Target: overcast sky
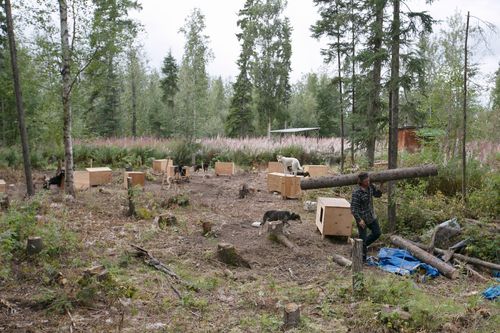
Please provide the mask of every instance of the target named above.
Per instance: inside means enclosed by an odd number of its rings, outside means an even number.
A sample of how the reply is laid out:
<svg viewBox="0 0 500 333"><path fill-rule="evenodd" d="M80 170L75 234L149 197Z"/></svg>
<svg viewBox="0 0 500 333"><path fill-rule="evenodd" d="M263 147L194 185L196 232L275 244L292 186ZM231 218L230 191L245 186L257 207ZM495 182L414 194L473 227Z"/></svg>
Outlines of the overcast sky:
<svg viewBox="0 0 500 333"><path fill-rule="evenodd" d="M159 69L163 58L170 48L179 62L183 54L184 38L179 32L179 28L184 24L185 17L196 7L200 8L206 19L206 33L210 39L210 46L214 54L214 58L207 68L211 75L220 75L224 78L234 78L237 74L236 62L240 49L235 34L238 30L236 24L238 11L244 4L245 0L141 0L143 10L132 15L143 24L145 30L140 39L145 48L151 67ZM325 43L311 38L310 26L318 19L317 9L313 5L312 0L289 0L286 14L290 19L293 28L292 39L292 71L291 78L293 82L300 78L303 74L311 71L328 70L334 66L326 66L323 62L320 52ZM425 0L408 0L407 5L413 10L427 10L436 20L444 20L449 16L460 10L465 17L467 10L471 11L471 15L492 23L499 29L500 25L500 0L435 0L432 5L425 5ZM495 71L500 60L500 35L498 31L496 35L491 35L489 39L491 52L476 53L474 61L479 62L483 73L491 73ZM477 24L477 19L471 18L471 24ZM437 25L434 30L440 30Z"/></svg>

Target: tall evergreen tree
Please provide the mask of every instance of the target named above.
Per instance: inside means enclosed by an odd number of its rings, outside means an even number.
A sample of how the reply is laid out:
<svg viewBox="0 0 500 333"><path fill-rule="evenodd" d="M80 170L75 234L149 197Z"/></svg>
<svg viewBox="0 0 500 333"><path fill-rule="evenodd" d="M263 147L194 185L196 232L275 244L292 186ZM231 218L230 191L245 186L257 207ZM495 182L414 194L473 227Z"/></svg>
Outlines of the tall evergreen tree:
<svg viewBox="0 0 500 333"><path fill-rule="evenodd" d="M255 0L247 0L243 8L239 12L239 19L237 24L241 31L237 36L238 40L241 44L241 50L237 64L239 69L239 73L235 83L233 85L233 94L230 105L229 114L225 122L225 134L231 137L246 137L254 132L253 120L252 95L253 85L250 78L251 62L255 40L255 33L256 33L254 4Z"/></svg>
<svg viewBox="0 0 500 333"><path fill-rule="evenodd" d="M180 30L186 39L182 61L179 72L177 102L178 106L176 128L185 136L190 139L203 135L207 112L207 101L208 79L206 66L212 56L211 52L208 45L209 41L208 36L204 35L205 25L205 17L197 7L192 12L186 19L184 26Z"/></svg>

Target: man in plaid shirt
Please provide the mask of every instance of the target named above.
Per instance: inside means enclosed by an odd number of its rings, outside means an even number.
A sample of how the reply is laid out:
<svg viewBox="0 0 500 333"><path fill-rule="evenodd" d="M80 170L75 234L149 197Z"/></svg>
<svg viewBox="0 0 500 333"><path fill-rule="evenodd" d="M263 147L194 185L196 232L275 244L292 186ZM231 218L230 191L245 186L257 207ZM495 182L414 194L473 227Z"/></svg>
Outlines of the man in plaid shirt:
<svg viewBox="0 0 500 333"><path fill-rule="evenodd" d="M363 260L366 260L367 251L367 247L374 242L380 237L381 233L377 218L373 208L373 197L381 198L382 192L370 183L370 178L366 172L361 172L358 176L358 186L352 194L351 207L351 211L356 221L359 236L363 241ZM371 233L367 237L367 229L370 229Z"/></svg>

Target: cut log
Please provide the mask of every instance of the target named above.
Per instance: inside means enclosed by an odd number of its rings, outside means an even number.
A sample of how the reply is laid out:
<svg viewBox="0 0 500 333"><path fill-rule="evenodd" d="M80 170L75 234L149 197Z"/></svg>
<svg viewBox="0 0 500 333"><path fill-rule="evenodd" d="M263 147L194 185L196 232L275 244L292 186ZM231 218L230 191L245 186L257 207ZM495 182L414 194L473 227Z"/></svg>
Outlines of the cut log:
<svg viewBox="0 0 500 333"><path fill-rule="evenodd" d="M455 268L441 260L433 255L428 253L424 250L415 245L411 242L399 236L394 235L390 237L392 243L397 246L408 250L414 256L423 262L428 264L434 267L443 275L451 279L455 279L458 278L459 272Z"/></svg>
<svg viewBox="0 0 500 333"><path fill-rule="evenodd" d="M363 292L364 288L364 279L362 270L363 268L363 243L362 239L351 239L352 247L352 278L353 294L359 295Z"/></svg>
<svg viewBox="0 0 500 333"><path fill-rule="evenodd" d="M217 256L219 260L229 265L239 267L243 267L252 268L248 261L241 257L237 252L233 245L228 243L219 243L217 249Z"/></svg>
<svg viewBox="0 0 500 333"><path fill-rule="evenodd" d="M434 176L438 174L438 168L434 165L425 165L425 166L406 168L401 168L374 172L370 172L369 176L372 182L381 182L405 179L424 177ZM315 189L334 187L354 185L357 184L358 174L348 174L346 175L342 175L330 177L322 177L306 179L303 179L300 184L302 190Z"/></svg>
<svg viewBox="0 0 500 333"><path fill-rule="evenodd" d="M43 241L41 237L29 237L27 240L27 253L28 255L32 255L37 254L41 252L43 248Z"/></svg>
<svg viewBox="0 0 500 333"><path fill-rule="evenodd" d="M297 304L293 303L289 303L285 306L284 311L284 323L283 327L284 329L288 329L293 328L298 326L300 322L300 308Z"/></svg>
<svg viewBox="0 0 500 333"><path fill-rule="evenodd" d="M475 258L455 253L453 253L452 257L461 261L475 265L493 270L500 271L500 265ZM444 255L448 252L447 251L442 249L436 248L434 248L434 253L441 254L439 255ZM427 246L423 244L414 242L410 242L419 248L427 250Z"/></svg>
<svg viewBox="0 0 500 333"><path fill-rule="evenodd" d="M271 221L273 222L268 222L269 225L268 230L269 237L274 240L275 240L280 243L291 249L295 252L299 252L299 250L297 246L284 235L283 231L284 223L281 221Z"/></svg>
<svg viewBox="0 0 500 333"><path fill-rule="evenodd" d="M352 265L352 261L338 254L333 254L332 257L333 261L339 265L343 267L351 267Z"/></svg>

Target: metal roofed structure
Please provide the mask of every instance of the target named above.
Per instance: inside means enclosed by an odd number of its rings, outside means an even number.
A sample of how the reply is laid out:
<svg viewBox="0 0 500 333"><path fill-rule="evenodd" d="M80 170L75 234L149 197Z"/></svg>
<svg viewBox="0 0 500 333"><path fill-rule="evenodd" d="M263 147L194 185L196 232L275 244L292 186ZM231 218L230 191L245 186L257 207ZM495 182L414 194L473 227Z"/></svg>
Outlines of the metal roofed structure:
<svg viewBox="0 0 500 333"><path fill-rule="evenodd" d="M302 132L304 132L306 137L307 137L308 132L315 131L317 131L317 140L319 140L319 133L320 127L306 127L304 128L288 128L282 129L272 130L271 129L269 133L275 133L280 134L280 144L285 133L286 134L294 134Z"/></svg>

